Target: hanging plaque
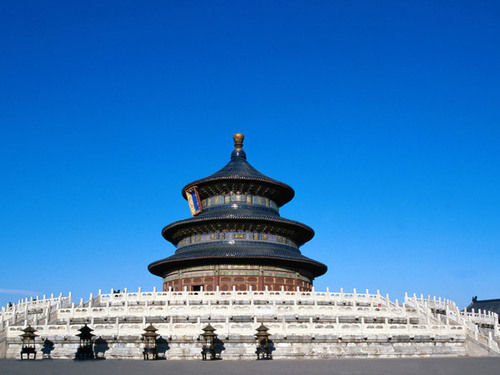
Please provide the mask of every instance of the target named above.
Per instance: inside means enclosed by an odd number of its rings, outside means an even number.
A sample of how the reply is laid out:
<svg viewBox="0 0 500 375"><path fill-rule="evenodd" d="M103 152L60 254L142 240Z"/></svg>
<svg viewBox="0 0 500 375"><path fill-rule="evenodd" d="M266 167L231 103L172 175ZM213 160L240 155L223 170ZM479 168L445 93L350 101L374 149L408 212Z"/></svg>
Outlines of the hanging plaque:
<svg viewBox="0 0 500 375"><path fill-rule="evenodd" d="M192 216L195 216L202 212L202 206L200 198L196 186L194 186L187 190L186 191L187 198L191 212Z"/></svg>

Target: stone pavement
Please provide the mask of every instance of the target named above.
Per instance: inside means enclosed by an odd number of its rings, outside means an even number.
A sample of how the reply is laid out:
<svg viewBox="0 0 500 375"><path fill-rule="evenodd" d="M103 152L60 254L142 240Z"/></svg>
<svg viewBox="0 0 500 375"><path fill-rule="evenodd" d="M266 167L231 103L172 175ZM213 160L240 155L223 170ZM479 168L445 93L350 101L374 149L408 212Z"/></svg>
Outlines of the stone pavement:
<svg viewBox="0 0 500 375"><path fill-rule="evenodd" d="M357 359L335 360L294 360L252 361L175 361L163 361L113 360L78 362L67 360L22 361L16 360L0 360L0 375L7 375L114 375L154 375L181 374L208 375L233 374L242 375L270 374L275 375L358 375L362 374L379 375L419 375L423 374L440 375L496 375L500 374L500 358L430 358L426 359Z"/></svg>

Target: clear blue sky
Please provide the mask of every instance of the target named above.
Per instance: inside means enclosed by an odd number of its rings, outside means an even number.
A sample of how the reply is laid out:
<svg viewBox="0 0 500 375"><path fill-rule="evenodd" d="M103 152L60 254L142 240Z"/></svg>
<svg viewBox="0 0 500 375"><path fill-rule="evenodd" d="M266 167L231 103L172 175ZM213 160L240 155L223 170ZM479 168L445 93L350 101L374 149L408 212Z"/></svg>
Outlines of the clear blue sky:
<svg viewBox="0 0 500 375"><path fill-rule="evenodd" d="M283 216L309 224L317 232L313 240L301 248L304 254L328 264L329 272L315 281L318 289L378 289L399 298L405 291L449 297L463 307L474 294L481 298L500 298L500 4L495 1L248 1L164 2L134 1L74 2L4 1L0 2L0 252L0 304L28 295L72 290L78 298L102 290L161 286L161 279L148 273L148 263L173 254L174 248L161 237L161 227L191 214L179 190L187 183L221 169L229 159L234 131L244 132L248 160L263 173L292 185L297 197L281 210Z"/></svg>

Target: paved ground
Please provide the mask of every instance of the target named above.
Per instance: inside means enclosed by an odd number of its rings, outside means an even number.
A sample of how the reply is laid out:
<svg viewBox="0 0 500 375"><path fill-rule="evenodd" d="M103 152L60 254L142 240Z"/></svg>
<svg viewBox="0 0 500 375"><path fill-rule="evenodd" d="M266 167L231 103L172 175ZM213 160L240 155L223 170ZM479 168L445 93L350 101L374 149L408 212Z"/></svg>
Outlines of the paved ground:
<svg viewBox="0 0 500 375"><path fill-rule="evenodd" d="M163 361L151 362L128 360L110 360L86 362L77 362L70 360L21 361L11 360L0 360L0 375L7 375L111 375L165 375L169 374L180 375L186 374L201 375L218 375L225 374L248 375L317 375L321 374L338 375L359 375L363 374L378 375L414 375L418 374L433 375L500 375L500 358L434 358L432 359L371 359L358 360L354 359L340 360L298 360L294 361L286 360L260 361L232 361L224 360L211 362L195 361Z"/></svg>

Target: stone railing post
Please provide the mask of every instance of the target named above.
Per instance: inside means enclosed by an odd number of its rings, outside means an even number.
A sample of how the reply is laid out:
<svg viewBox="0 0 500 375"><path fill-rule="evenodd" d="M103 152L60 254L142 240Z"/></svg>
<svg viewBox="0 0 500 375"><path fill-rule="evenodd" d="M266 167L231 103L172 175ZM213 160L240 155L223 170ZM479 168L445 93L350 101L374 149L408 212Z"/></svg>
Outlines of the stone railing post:
<svg viewBox="0 0 500 375"><path fill-rule="evenodd" d="M494 313L493 315L494 321L494 335L495 337L498 336L499 332L498 327L498 314Z"/></svg>
<svg viewBox="0 0 500 375"><path fill-rule="evenodd" d="M287 328L286 317L284 314L282 317L282 331L284 336L286 337L287 335Z"/></svg>
<svg viewBox="0 0 500 375"><path fill-rule="evenodd" d="M169 320L169 335L172 336L173 334L173 317L174 316L170 315Z"/></svg>

